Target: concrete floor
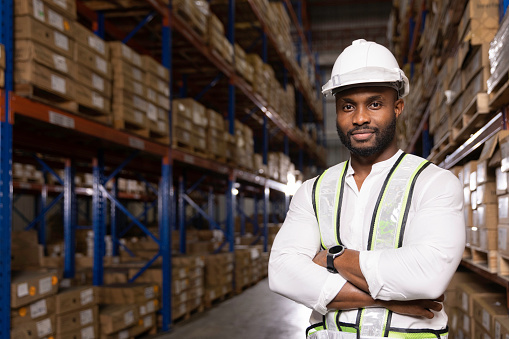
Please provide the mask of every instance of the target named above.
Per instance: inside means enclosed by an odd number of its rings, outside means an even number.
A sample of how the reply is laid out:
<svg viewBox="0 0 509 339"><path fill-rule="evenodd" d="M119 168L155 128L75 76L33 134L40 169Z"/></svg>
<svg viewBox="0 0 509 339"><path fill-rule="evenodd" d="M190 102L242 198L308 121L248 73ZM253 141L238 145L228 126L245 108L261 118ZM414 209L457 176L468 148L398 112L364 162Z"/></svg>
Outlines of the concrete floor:
<svg viewBox="0 0 509 339"><path fill-rule="evenodd" d="M228 339L232 338L253 339L272 339L305 338L305 330L308 325L311 311L305 307L270 291L266 278L254 286L248 289L241 294L225 301L200 314L196 314L188 320L174 326L169 333L157 335L151 338L164 339Z"/></svg>

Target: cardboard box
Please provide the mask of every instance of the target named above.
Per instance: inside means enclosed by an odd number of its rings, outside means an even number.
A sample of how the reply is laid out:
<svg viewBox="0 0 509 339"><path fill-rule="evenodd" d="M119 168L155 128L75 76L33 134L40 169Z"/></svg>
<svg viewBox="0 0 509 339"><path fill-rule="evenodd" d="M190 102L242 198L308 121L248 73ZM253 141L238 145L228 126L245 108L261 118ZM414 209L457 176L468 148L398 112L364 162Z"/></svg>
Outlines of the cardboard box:
<svg viewBox="0 0 509 339"><path fill-rule="evenodd" d="M464 334L464 338L470 338L474 333L474 325L475 321L470 317L468 313L464 312L460 309L457 310L458 318L458 331L460 331Z"/></svg>
<svg viewBox="0 0 509 339"><path fill-rule="evenodd" d="M165 97L169 97L169 83L164 80L161 79L155 75L149 72L144 72L144 85L148 88L150 88L165 96Z"/></svg>
<svg viewBox="0 0 509 339"><path fill-rule="evenodd" d="M458 284L457 289L456 299L456 304L459 309L467 314L468 316L473 317L474 313L474 297L483 297L494 296L492 295L498 296L501 290L499 286L495 284L477 281L471 281L467 282Z"/></svg>
<svg viewBox="0 0 509 339"><path fill-rule="evenodd" d="M471 0L467 2L465 10L458 27L458 36L463 40L467 40L467 35L471 39L473 44L478 44L484 42L488 42L491 40L498 29L499 15L499 3L495 0ZM485 36L485 32L493 32L492 38L486 37L483 40L481 37Z"/></svg>
<svg viewBox="0 0 509 339"><path fill-rule="evenodd" d="M5 48L3 44L0 44L0 69L5 69L5 64L6 60L5 57Z"/></svg>
<svg viewBox="0 0 509 339"><path fill-rule="evenodd" d="M499 316L507 316L506 295L504 294L498 294L500 295L483 296L481 295L473 297L474 303L473 302L474 313L473 317L477 323L481 325L483 329L493 337L494 337L495 333L495 318Z"/></svg>
<svg viewBox="0 0 509 339"><path fill-rule="evenodd" d="M11 308L16 308L33 303L38 300L55 294L58 289L58 276L53 272L17 272L13 271L11 281Z"/></svg>
<svg viewBox="0 0 509 339"><path fill-rule="evenodd" d="M169 70L153 58L149 56L145 55L144 55L140 58L142 58L142 69L143 69L148 73L152 74L156 76L160 79L167 85L169 84L170 77Z"/></svg>
<svg viewBox="0 0 509 339"><path fill-rule="evenodd" d="M11 234L11 270L23 270L29 268L34 268L39 266L39 259L40 251L38 241L37 230L31 230L27 231L13 231Z"/></svg>
<svg viewBox="0 0 509 339"><path fill-rule="evenodd" d="M113 95L113 104L118 105L129 106L139 111L146 112L148 103L142 96L134 95L125 90L115 88Z"/></svg>
<svg viewBox="0 0 509 339"><path fill-rule="evenodd" d="M112 59L111 63L112 65L114 82L119 78L120 78L124 75L138 82L143 83L144 79L144 71L123 60L117 59Z"/></svg>
<svg viewBox="0 0 509 339"><path fill-rule="evenodd" d="M148 123L147 116L142 110L139 110L128 105L118 104L114 103L112 109L114 120L119 120L119 125L126 124L135 126L141 129L144 129L148 127Z"/></svg>
<svg viewBox="0 0 509 339"><path fill-rule="evenodd" d="M106 334L111 334L119 331L134 325L139 321L139 315L137 306L133 304L129 305L124 304L122 305L111 305L101 308L99 316L100 320L100 327L101 333Z"/></svg>
<svg viewBox="0 0 509 339"><path fill-rule="evenodd" d="M74 27L74 34L76 43L85 46L95 52L102 56L105 60L109 60L110 54L110 50L108 44L84 26L78 23L76 23Z"/></svg>
<svg viewBox="0 0 509 339"><path fill-rule="evenodd" d="M506 339L509 337L509 316L504 316L495 318L495 338Z"/></svg>
<svg viewBox="0 0 509 339"><path fill-rule="evenodd" d="M128 92L144 97L146 96L147 90L145 86L141 82L137 81L127 74L122 72L123 73L116 73L114 74L113 87L118 89L122 89Z"/></svg>
<svg viewBox="0 0 509 339"><path fill-rule="evenodd" d="M52 316L39 320L23 323L11 329L11 338L22 339L47 338L51 335L54 334L56 329L55 324L55 317L53 314Z"/></svg>
<svg viewBox="0 0 509 339"><path fill-rule="evenodd" d="M14 12L15 16L19 16L28 15L53 28L72 38L73 36L73 26L75 22L73 18L69 18L50 7L49 4L53 1L43 0L18 0L14 2Z"/></svg>
<svg viewBox="0 0 509 339"><path fill-rule="evenodd" d="M15 47L15 55L14 57L15 63L20 62L29 62L33 61L69 77L74 78L76 74L76 68L72 59L58 53L34 41L28 40L16 40Z"/></svg>
<svg viewBox="0 0 509 339"><path fill-rule="evenodd" d="M498 219L499 223L504 224L509 224L509 194L505 194L507 195L502 195L498 197Z"/></svg>
<svg viewBox="0 0 509 339"><path fill-rule="evenodd" d="M56 314L61 314L96 305L98 302L98 297L96 287L92 286L83 286L79 287L74 287L67 289L63 290L56 295Z"/></svg>
<svg viewBox="0 0 509 339"><path fill-rule="evenodd" d="M120 41L113 41L108 43L110 48L112 62L114 60L120 60L125 61L129 63L136 68L143 69L143 65L141 56L131 48Z"/></svg>
<svg viewBox="0 0 509 339"><path fill-rule="evenodd" d="M95 306L87 307L82 309L71 311L66 312L62 314L56 316L56 323L57 333L60 333L78 330L84 327L90 326L98 323L99 317L99 308L96 304Z"/></svg>
<svg viewBox="0 0 509 339"><path fill-rule="evenodd" d="M79 83L75 84L76 91L75 98L77 102L81 105L94 110L99 111L107 115L111 114L110 98L102 95L100 91L93 90Z"/></svg>
<svg viewBox="0 0 509 339"><path fill-rule="evenodd" d="M471 173L476 171L477 169L477 161L469 161L463 168L463 182L464 186L468 186L471 187Z"/></svg>
<svg viewBox="0 0 509 339"><path fill-rule="evenodd" d="M133 326L113 334L100 336L101 338L108 339L129 338L133 338L138 336L150 330L155 328L157 319L155 314L152 314L141 317L140 318L137 324Z"/></svg>
<svg viewBox="0 0 509 339"><path fill-rule="evenodd" d="M486 204L496 204L498 201L497 195L496 184L495 182L490 182L478 185L475 192L476 192L476 203L477 205Z"/></svg>
<svg viewBox="0 0 509 339"><path fill-rule="evenodd" d="M75 20L77 17L76 4L76 0L35 0L29 1L31 2L33 1L34 5L38 6L42 3L52 9L56 11L66 17Z"/></svg>
<svg viewBox="0 0 509 339"><path fill-rule="evenodd" d="M110 80L84 67L77 67L76 75L75 78L76 82L87 87L92 90L97 91L103 96L108 98L111 97L112 91L112 86Z"/></svg>
<svg viewBox="0 0 509 339"><path fill-rule="evenodd" d="M479 247L483 250L497 250L498 246L498 229L496 228L479 228Z"/></svg>
<svg viewBox="0 0 509 339"><path fill-rule="evenodd" d="M508 183L508 178L509 172L502 172L500 167L497 167L495 172L496 176L496 194L498 195L502 195L506 193L507 193Z"/></svg>
<svg viewBox="0 0 509 339"><path fill-rule="evenodd" d="M81 339L100 338L99 329L99 324L97 321L96 323L77 329L69 331L61 332L57 332L56 337L56 339L65 339L70 338L77 339Z"/></svg>
<svg viewBox="0 0 509 339"><path fill-rule="evenodd" d="M111 63L102 56L98 54L89 48L82 44L77 43L75 46L75 51L74 58L75 62L79 65L83 65L90 70L97 73L106 79L112 80L112 72Z"/></svg>
<svg viewBox="0 0 509 339"><path fill-rule="evenodd" d="M133 283L129 284L117 284L101 286L99 289L99 293L100 299L99 303L104 304L128 304L143 303L153 299L159 297L159 285L152 283Z"/></svg>
<svg viewBox="0 0 509 339"><path fill-rule="evenodd" d="M57 95L65 99L71 100L75 99L75 88L73 80L42 65L32 62L19 62L15 64L15 69L14 80L15 84L32 84L49 92Z"/></svg>
<svg viewBox="0 0 509 339"><path fill-rule="evenodd" d="M33 321L42 319L43 317L47 317L55 313L56 308L55 295L47 297L34 302L28 305L15 309L11 309L11 326L16 327L20 324Z"/></svg>
<svg viewBox="0 0 509 339"><path fill-rule="evenodd" d="M65 35L54 29L45 25L32 17L24 16L22 17L15 17L15 29L14 36L16 40L23 39L33 40L70 59L72 59L74 52L74 41Z"/></svg>
<svg viewBox="0 0 509 339"><path fill-rule="evenodd" d="M498 251L501 255L508 256L509 256L509 240L508 235L509 229L509 225L499 224L497 230L498 230L497 239L497 247Z"/></svg>
<svg viewBox="0 0 509 339"><path fill-rule="evenodd" d="M498 208L497 204L483 204L477 206L476 210L477 214L477 224L476 219L474 216L474 227L485 228L495 228L498 224ZM474 214L475 216L475 211Z"/></svg>

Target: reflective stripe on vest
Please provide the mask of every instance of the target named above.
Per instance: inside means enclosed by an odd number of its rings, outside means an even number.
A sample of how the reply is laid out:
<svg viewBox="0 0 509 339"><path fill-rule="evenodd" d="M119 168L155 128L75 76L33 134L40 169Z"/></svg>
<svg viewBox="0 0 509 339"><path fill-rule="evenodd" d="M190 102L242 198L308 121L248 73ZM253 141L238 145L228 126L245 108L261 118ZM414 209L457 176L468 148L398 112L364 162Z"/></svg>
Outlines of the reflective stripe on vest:
<svg viewBox="0 0 509 339"><path fill-rule="evenodd" d="M414 186L418 176L430 163L419 157L403 153L398 159L391 169L385 180L377 200L373 213L366 250L377 250L401 247L406 223L409 211ZM313 187L313 204L319 227L322 247L326 249L337 244L342 244L340 234L340 217L346 174L348 166L348 161L330 168L317 178ZM349 333L355 327L361 337L369 336L380 337L387 336L390 330L390 321L393 313L384 308L367 308L359 310L356 324L339 323L339 317L340 311L335 311L336 327L338 331L342 331L346 326ZM324 327L328 328L327 322Z"/></svg>

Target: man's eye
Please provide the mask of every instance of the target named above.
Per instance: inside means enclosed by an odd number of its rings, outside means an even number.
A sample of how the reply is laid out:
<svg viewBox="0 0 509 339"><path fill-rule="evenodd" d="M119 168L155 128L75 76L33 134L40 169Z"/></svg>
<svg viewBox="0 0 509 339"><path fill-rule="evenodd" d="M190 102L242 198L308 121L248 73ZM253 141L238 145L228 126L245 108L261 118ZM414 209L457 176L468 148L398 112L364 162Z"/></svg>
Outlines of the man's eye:
<svg viewBox="0 0 509 339"><path fill-rule="evenodd" d="M345 111L346 110L352 110L353 108L353 106L349 104L348 104L343 107Z"/></svg>
<svg viewBox="0 0 509 339"><path fill-rule="evenodd" d="M382 106L381 103L377 102L374 102L370 105L374 108L380 108Z"/></svg>

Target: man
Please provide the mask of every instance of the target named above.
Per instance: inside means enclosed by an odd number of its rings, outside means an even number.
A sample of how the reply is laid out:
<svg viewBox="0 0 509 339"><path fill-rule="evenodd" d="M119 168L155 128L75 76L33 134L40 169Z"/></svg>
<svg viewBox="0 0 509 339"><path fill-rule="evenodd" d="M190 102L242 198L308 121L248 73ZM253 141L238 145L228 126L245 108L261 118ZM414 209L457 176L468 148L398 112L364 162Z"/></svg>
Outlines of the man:
<svg viewBox="0 0 509 339"><path fill-rule="evenodd" d="M465 243L462 186L453 174L436 166L417 156L406 154L397 148L396 123L404 108L403 97L409 93L409 82L391 52L381 45L358 39L343 51L333 67L331 79L323 88L323 94L333 94L336 100L337 130L342 143L349 149L351 156L349 160L330 168L317 178L306 181L295 195L284 223L275 240L271 253L269 267L269 281L271 289L312 309L311 324L306 334L309 338L366 338L391 337L424 339L431 338L447 338L447 316L442 308L443 294L461 259Z"/></svg>

